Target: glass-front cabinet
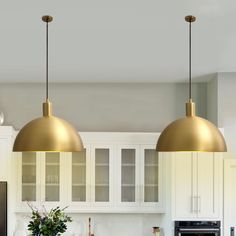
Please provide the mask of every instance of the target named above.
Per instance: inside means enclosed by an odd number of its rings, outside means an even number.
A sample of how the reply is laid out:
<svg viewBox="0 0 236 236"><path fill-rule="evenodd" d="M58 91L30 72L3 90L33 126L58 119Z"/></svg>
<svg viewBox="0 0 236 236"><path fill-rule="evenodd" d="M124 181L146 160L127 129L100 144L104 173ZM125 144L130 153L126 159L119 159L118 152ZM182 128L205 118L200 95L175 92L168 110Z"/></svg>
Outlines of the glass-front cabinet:
<svg viewBox="0 0 236 236"><path fill-rule="evenodd" d="M117 179L118 192L117 196L118 200L120 206L137 206L139 199L139 164L138 160L139 154L139 146L137 145L120 145L118 148L118 158L115 160L117 161L116 168L118 178Z"/></svg>
<svg viewBox="0 0 236 236"><path fill-rule="evenodd" d="M58 202L60 201L62 189L61 188L61 153L54 153L32 152L24 152L20 153L14 153L18 161L18 174L18 182L19 190L18 188L19 195L17 196L19 205L23 203L27 203L35 202L39 203L52 202Z"/></svg>
<svg viewBox="0 0 236 236"><path fill-rule="evenodd" d="M57 206L55 205L69 206L68 210L72 212L139 212L143 213L147 212L164 212L163 195L163 179L164 169L162 156L155 151L155 146L156 136L152 134L152 144L144 144L149 138L149 134L113 134L103 133L100 135L86 132L82 138L86 147L82 152L66 153L53 152L45 153L41 152L35 153L36 152L15 153L18 163L18 200L19 206L23 206L28 208L26 202L31 202L35 205ZM99 137L104 142L94 142ZM137 142L136 135L139 139Z"/></svg>
<svg viewBox="0 0 236 236"><path fill-rule="evenodd" d="M95 194L95 202L109 202L109 162L110 156L109 149L101 148L95 148Z"/></svg>
<svg viewBox="0 0 236 236"><path fill-rule="evenodd" d="M71 164L72 170L72 176L71 201L74 202L86 202L87 200L87 184L86 180L87 166L87 160L86 149L84 149L84 150L80 152L76 152L72 153L72 160Z"/></svg>
<svg viewBox="0 0 236 236"><path fill-rule="evenodd" d="M60 153L55 152L51 152L49 153L45 153L45 164L43 168L44 168L45 172L45 192L44 197L45 195L45 201L48 202L60 201Z"/></svg>
<svg viewBox="0 0 236 236"><path fill-rule="evenodd" d="M155 150L155 146L151 145L142 145L141 148L141 176L141 204L145 206L152 206L156 207L163 208L163 195L162 197L163 191L162 180L164 168L162 161L163 161L160 153L156 152Z"/></svg>
<svg viewBox="0 0 236 236"><path fill-rule="evenodd" d="M36 167L37 167L36 162L37 161L36 157L36 153L26 152L22 154L21 171L22 169L21 182L21 200L24 201L36 201L36 190L37 186L36 177L37 172Z"/></svg>
<svg viewBox="0 0 236 236"><path fill-rule="evenodd" d="M153 149L144 149L144 202L158 202L158 180L159 176L158 175L159 171L158 164L158 153Z"/></svg>
<svg viewBox="0 0 236 236"><path fill-rule="evenodd" d="M136 197L137 195L135 191L136 191L136 175L135 177L136 171L136 149L128 149L122 148L121 151L121 202L134 202L136 201Z"/></svg>
<svg viewBox="0 0 236 236"><path fill-rule="evenodd" d="M162 161L161 155L156 152L154 145L123 145L118 147L117 172L117 176L119 177L117 180L117 186L119 186L118 193L118 202L120 206L131 207L135 208L139 207L143 209L144 211L152 208L155 212L155 208L161 212L165 210L163 210L162 193L162 176L163 172Z"/></svg>
<svg viewBox="0 0 236 236"><path fill-rule="evenodd" d="M113 199L112 196L112 180L114 174L112 170L113 164L112 165L113 155L113 147L105 145L86 145L84 151L67 155L69 164L68 171L71 175L69 177L71 188L71 195L69 196L69 200L73 206L87 207L104 206L110 205Z"/></svg>
<svg viewBox="0 0 236 236"><path fill-rule="evenodd" d="M107 206L111 204L113 200L113 179L114 175L113 170L113 158L114 150L112 144L111 146L105 145L99 144L101 145L92 145L91 148L91 199L92 205L103 206Z"/></svg>

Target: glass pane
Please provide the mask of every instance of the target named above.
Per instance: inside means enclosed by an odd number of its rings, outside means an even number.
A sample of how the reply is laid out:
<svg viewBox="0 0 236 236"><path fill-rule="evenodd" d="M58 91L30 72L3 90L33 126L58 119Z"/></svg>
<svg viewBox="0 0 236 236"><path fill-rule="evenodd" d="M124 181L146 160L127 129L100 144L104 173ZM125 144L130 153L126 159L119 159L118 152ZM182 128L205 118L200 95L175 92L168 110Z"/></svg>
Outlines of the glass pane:
<svg viewBox="0 0 236 236"><path fill-rule="evenodd" d="M159 183L158 176L158 171L159 173L158 164L158 153L153 149L145 149L145 173L145 180L144 201L147 202L158 202L158 181Z"/></svg>
<svg viewBox="0 0 236 236"><path fill-rule="evenodd" d="M86 186L72 186L72 201L76 201L80 202L79 201L83 202L86 201Z"/></svg>
<svg viewBox="0 0 236 236"><path fill-rule="evenodd" d="M122 149L121 152L121 197L121 201L124 202L135 202L135 149Z"/></svg>
<svg viewBox="0 0 236 236"><path fill-rule="evenodd" d="M72 153L72 201L86 201L86 150L83 151L75 153Z"/></svg>
<svg viewBox="0 0 236 236"><path fill-rule="evenodd" d="M108 202L109 200L109 186L96 186L95 189L96 194L95 199L96 202Z"/></svg>
<svg viewBox="0 0 236 236"><path fill-rule="evenodd" d="M36 185L32 186L34 185L30 186L24 185L22 187L22 201L36 201Z"/></svg>
<svg viewBox="0 0 236 236"><path fill-rule="evenodd" d="M34 152L23 152L22 155L22 201L36 201L36 153Z"/></svg>
<svg viewBox="0 0 236 236"><path fill-rule="evenodd" d="M95 152L95 201L109 202L109 149L96 149Z"/></svg>
<svg viewBox="0 0 236 236"><path fill-rule="evenodd" d="M124 202L134 202L135 200L135 186L122 186L122 197L121 201Z"/></svg>
<svg viewBox="0 0 236 236"><path fill-rule="evenodd" d="M59 201L59 186L54 186L46 185L46 189L45 190L46 192L45 201Z"/></svg>
<svg viewBox="0 0 236 236"><path fill-rule="evenodd" d="M45 174L46 172L45 179L46 183L45 190L45 200L48 201L59 201L60 183L60 153L46 153L46 167Z"/></svg>
<svg viewBox="0 0 236 236"><path fill-rule="evenodd" d="M145 202L158 202L158 187L146 186L145 187Z"/></svg>

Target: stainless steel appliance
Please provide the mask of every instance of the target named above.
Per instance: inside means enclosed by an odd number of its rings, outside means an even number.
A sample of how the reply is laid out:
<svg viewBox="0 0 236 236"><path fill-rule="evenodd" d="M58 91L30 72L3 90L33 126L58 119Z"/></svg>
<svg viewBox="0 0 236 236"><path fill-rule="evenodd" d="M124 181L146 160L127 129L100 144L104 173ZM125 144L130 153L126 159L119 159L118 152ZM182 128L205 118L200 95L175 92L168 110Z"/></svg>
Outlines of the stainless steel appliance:
<svg viewBox="0 0 236 236"><path fill-rule="evenodd" d="M7 182L4 182L0 181L0 235L3 236L7 236Z"/></svg>
<svg viewBox="0 0 236 236"><path fill-rule="evenodd" d="M220 225L220 221L175 221L175 236L220 236L221 234Z"/></svg>

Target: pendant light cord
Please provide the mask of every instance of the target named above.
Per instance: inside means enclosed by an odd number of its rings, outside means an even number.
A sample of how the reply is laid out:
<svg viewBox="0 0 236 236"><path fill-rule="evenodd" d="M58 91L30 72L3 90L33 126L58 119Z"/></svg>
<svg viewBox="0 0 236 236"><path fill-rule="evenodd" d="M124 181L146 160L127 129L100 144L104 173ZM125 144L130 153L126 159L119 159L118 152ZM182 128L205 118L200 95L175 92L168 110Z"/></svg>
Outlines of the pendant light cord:
<svg viewBox="0 0 236 236"><path fill-rule="evenodd" d="M48 92L49 88L47 87L49 87L48 82L48 22L46 22L46 100L48 101L49 96Z"/></svg>
<svg viewBox="0 0 236 236"><path fill-rule="evenodd" d="M191 50L192 50L191 30L191 25L192 27L191 23L193 22L189 22L189 100L193 99L192 98L192 79L191 68L192 58L192 54Z"/></svg>

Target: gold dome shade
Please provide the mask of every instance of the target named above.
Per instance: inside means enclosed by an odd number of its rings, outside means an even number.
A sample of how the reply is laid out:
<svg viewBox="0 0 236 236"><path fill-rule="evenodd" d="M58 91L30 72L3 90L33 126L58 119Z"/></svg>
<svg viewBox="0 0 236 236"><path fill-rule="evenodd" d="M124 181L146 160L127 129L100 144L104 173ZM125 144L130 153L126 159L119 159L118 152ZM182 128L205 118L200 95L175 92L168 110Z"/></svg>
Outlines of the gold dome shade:
<svg viewBox="0 0 236 236"><path fill-rule="evenodd" d="M194 115L194 103L190 102L186 104L186 117L177 120L168 125L161 134L159 138L157 143L156 150L160 152L171 152L186 151L219 152L223 152L227 151L226 143L221 133L216 126L207 120Z"/></svg>
<svg viewBox="0 0 236 236"><path fill-rule="evenodd" d="M28 123L21 129L16 138L13 147L13 151L18 152L36 151L53 152L75 152L83 150L83 145L81 139L79 135L76 131L69 123L64 120L57 117L51 115L51 103L47 102L43 104L44 116L36 119L35 119Z"/></svg>

